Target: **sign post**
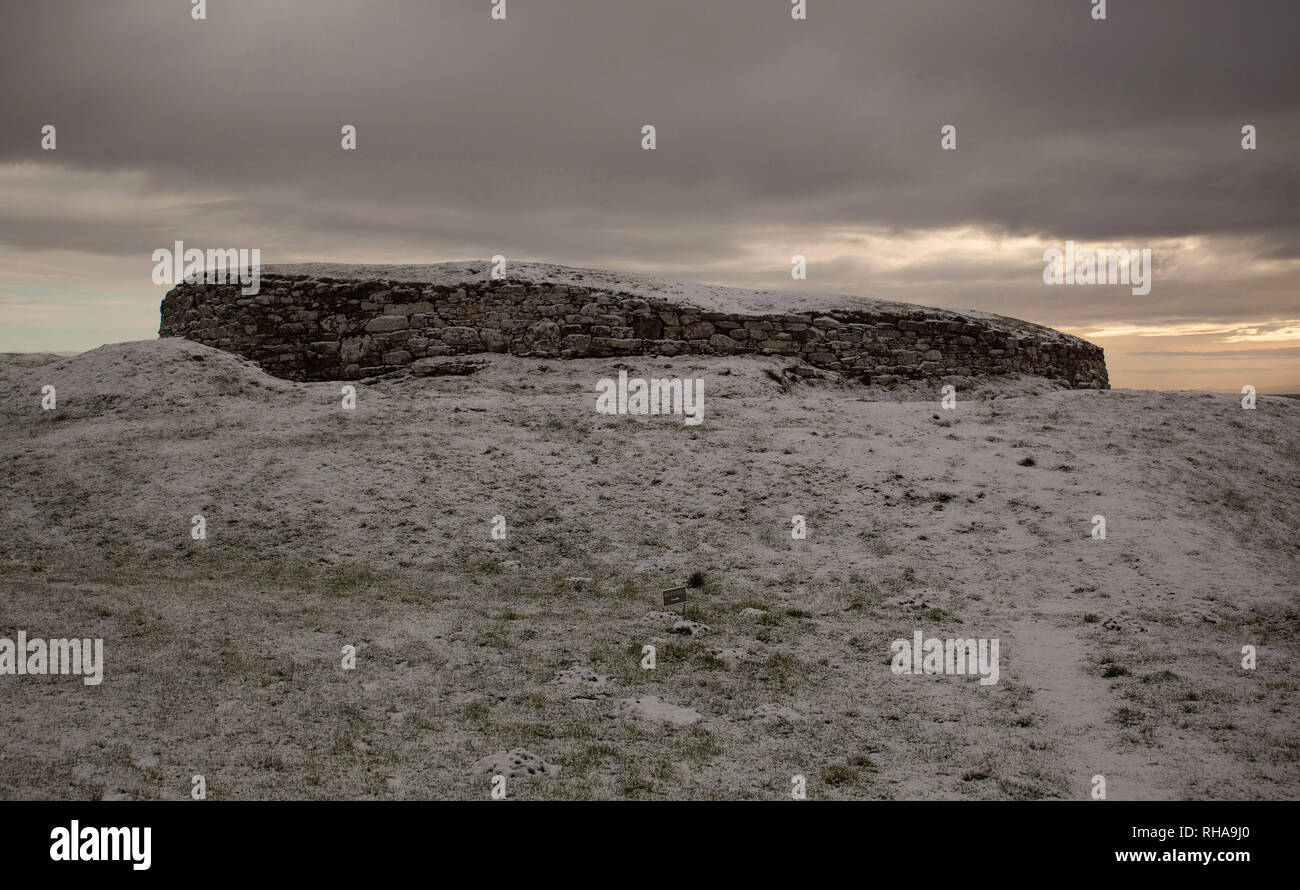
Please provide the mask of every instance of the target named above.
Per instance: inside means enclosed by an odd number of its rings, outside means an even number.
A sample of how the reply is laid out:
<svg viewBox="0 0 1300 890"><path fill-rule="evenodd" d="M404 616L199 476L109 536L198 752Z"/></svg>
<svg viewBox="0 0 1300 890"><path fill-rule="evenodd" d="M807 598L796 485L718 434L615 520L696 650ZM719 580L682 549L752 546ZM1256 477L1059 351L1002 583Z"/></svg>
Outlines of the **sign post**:
<svg viewBox="0 0 1300 890"><path fill-rule="evenodd" d="M667 589L663 591L663 604L665 607L686 602L687 598L687 588L683 586Z"/></svg>

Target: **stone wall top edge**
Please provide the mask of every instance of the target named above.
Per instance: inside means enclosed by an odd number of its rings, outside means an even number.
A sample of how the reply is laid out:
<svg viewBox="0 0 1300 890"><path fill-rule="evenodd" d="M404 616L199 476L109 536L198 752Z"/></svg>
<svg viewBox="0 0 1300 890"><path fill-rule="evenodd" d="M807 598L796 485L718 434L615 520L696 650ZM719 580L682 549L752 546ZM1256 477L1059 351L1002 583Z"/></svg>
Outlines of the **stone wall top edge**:
<svg viewBox="0 0 1300 890"><path fill-rule="evenodd" d="M669 295L652 295L602 286L506 278L491 280L466 280L450 284L407 279L367 276L357 277L270 272L260 275L261 285L310 282L338 290L353 289L360 291L396 288L448 294L461 290L480 291L522 286L525 292L560 290L575 296L586 294L642 302L654 310L667 308L708 314L717 318L771 321L781 318L808 325L820 319L830 319L843 324L893 324L901 322L959 324L970 330L989 330L1003 335L1101 351L1101 347L1084 339L1050 327L1006 316L979 317L937 307L915 306L901 312L894 304L878 309L845 307L772 311L720 312L693 304L688 299L676 300ZM181 293L191 287L238 292L239 285L190 284L183 282L167 293Z"/></svg>

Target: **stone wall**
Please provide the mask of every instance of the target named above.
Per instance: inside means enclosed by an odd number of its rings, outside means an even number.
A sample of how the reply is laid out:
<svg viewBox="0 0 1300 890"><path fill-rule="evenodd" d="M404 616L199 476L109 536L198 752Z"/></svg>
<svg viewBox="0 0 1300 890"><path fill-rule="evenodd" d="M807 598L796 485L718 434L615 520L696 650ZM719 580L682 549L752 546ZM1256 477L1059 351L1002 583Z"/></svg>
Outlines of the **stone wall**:
<svg viewBox="0 0 1300 890"><path fill-rule="evenodd" d="M271 375L303 381L357 379L398 370L421 358L480 352L566 358L642 355L776 355L880 384L915 378L1025 373L1062 381L1076 388L1108 388L1102 348L1053 330L1009 319L890 304L885 308L758 314L714 312L679 302L592 287L511 280L461 282L455 285L267 273L264 269L258 295L242 296L238 285L182 284L168 292L162 301L160 336L182 336L256 360Z"/></svg>

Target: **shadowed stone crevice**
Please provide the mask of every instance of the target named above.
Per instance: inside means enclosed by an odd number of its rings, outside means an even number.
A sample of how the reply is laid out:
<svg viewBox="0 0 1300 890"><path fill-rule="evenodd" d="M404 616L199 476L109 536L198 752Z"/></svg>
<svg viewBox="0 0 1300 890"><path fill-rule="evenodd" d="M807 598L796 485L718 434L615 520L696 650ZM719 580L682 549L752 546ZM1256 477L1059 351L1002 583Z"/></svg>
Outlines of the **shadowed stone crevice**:
<svg viewBox="0 0 1300 890"><path fill-rule="evenodd" d="M255 360L271 375L302 381L358 379L400 370L423 358L490 352L553 358L613 357L635 355L765 355L795 358L808 365L881 384L951 375L1030 374L1081 388L1109 388L1102 348L1049 328L1005 317L843 297L845 308L792 309L788 312L735 311L735 306L709 306L651 280L529 264L521 276L489 281L485 272L446 265L425 267L263 266L259 294L243 295L238 284L184 283L167 292L161 304L160 337L184 337ZM699 286L701 295L726 292L763 298L772 294Z"/></svg>

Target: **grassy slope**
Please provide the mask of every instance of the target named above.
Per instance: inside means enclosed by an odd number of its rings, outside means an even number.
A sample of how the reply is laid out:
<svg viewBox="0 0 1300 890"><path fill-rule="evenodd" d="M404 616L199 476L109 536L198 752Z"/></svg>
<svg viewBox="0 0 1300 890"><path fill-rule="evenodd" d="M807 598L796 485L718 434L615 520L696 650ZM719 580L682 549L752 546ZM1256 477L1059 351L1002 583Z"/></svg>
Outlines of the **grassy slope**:
<svg viewBox="0 0 1300 890"><path fill-rule="evenodd" d="M1187 393L1061 391L961 403L942 413L936 401L883 400L862 387L800 386L785 393L764 373L768 360L638 359L632 373L706 379L706 424L596 416L592 388L609 364L498 358L479 375L361 385L357 411L338 410L339 384L292 384L270 378L236 358L182 341L115 345L41 366L1 360L0 635L104 637L107 679L94 689L70 678L0 677L0 797L182 797L200 772L212 797L486 797L488 779L469 773L478 758L519 745L564 768L558 777L511 782L512 797L787 797L792 774L809 776L809 797L1083 797L1095 772L1107 775L1110 797L1297 797L1296 700L1300 404L1270 397L1246 413L1234 397ZM1002 682L990 688L955 677L893 677L888 643L919 628L928 635L1001 638ZM711 633L687 638L645 618L657 591L700 571L705 583L692 600ZM699 724L675 729L611 715L617 699L649 693L701 712ZM552 678L575 663L616 679L609 697L577 701ZM770 703L792 706L805 720L767 725L741 719L747 709ZM1259 670L1239 669L1242 643L1259 646ZM43 384L58 386L59 411L38 410ZM807 515L809 539L790 540L790 515ZM191 514L207 516L208 541L189 539ZM1108 541L1088 537L1093 514L1107 515ZM359 647L358 669L339 669L342 645ZM658 645L658 670L639 669L645 643ZM507 517L507 541L489 539L489 518Z"/></svg>

